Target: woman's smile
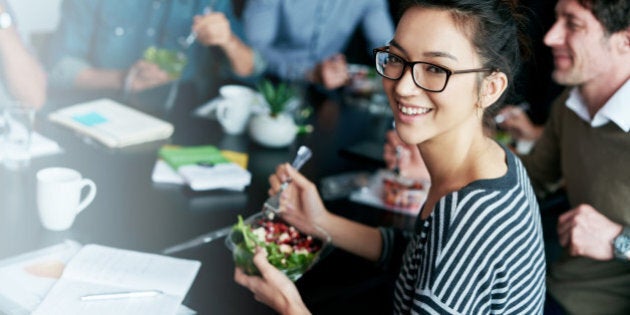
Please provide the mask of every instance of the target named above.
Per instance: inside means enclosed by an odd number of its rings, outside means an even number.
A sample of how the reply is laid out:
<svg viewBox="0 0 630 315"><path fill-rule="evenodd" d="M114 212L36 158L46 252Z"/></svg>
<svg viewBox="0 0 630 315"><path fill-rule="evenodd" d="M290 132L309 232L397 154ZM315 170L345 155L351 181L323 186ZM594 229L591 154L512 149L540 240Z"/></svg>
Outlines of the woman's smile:
<svg viewBox="0 0 630 315"><path fill-rule="evenodd" d="M409 106L398 103L397 105L399 112L406 116L416 116L423 115L433 110L430 108L414 106Z"/></svg>

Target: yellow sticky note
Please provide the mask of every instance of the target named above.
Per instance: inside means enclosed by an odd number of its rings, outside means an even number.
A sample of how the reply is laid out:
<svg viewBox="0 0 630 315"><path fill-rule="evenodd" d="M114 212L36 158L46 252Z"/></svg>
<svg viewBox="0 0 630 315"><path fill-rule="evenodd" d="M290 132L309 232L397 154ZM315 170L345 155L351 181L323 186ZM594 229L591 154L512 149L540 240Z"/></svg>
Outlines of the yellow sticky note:
<svg viewBox="0 0 630 315"><path fill-rule="evenodd" d="M227 159L240 166L244 169L247 169L248 160L248 156L246 153L242 153L228 150L221 150L222 155Z"/></svg>

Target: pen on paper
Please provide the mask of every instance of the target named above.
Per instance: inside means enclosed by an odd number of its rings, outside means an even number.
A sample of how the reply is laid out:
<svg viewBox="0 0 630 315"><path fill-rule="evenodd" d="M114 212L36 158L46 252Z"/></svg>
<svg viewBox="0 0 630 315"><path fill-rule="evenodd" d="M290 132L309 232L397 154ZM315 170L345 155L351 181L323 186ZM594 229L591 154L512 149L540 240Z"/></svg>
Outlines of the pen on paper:
<svg viewBox="0 0 630 315"><path fill-rule="evenodd" d="M105 300L118 299L137 298L154 297L163 294L163 292L159 290L145 290L141 291L137 291L121 292L109 293L97 294L81 296L80 299L82 301L90 301Z"/></svg>

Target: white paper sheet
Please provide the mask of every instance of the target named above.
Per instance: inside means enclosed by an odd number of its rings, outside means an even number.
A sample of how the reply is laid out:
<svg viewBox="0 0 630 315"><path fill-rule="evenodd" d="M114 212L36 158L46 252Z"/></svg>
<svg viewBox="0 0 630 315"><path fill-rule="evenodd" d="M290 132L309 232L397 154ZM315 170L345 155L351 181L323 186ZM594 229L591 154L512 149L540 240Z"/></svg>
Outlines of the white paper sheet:
<svg viewBox="0 0 630 315"><path fill-rule="evenodd" d="M57 279L49 277L50 272L55 273L54 269L61 265L61 267L75 255L82 246L76 242L68 240L63 243L0 261L0 314L28 314L44 299L47 293L53 286Z"/></svg>
<svg viewBox="0 0 630 315"><path fill-rule="evenodd" d="M200 262L113 248L97 245L85 245L72 259L66 267L62 276L55 284L46 297L33 314L44 314L48 315L63 314L113 314L117 315L134 314L144 314L169 315L176 314L181 303L192 283L200 267ZM97 301L81 301L80 297L86 295L134 291L137 290L159 290L165 293L155 297Z"/></svg>

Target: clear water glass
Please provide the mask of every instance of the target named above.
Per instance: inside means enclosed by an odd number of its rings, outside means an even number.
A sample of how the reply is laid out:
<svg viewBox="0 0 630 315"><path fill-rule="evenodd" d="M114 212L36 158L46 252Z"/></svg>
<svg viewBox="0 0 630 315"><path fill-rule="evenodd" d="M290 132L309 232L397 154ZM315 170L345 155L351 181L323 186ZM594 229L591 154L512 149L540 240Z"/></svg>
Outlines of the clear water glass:
<svg viewBox="0 0 630 315"><path fill-rule="evenodd" d="M2 161L6 169L17 169L29 166L31 157L30 150L31 140L35 116L35 109L31 107L17 103L12 103L4 106L2 110L2 114L1 123L3 132L0 140L0 144L2 155Z"/></svg>

